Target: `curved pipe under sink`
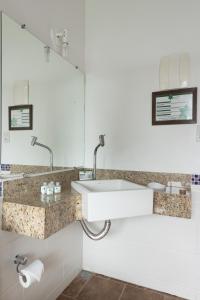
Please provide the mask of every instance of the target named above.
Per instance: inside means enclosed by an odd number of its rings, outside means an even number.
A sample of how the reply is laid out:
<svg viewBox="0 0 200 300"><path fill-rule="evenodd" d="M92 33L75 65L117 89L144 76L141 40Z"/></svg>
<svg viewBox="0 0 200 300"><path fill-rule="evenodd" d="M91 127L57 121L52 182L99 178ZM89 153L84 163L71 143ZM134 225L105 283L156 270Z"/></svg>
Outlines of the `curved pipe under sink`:
<svg viewBox="0 0 200 300"><path fill-rule="evenodd" d="M89 228L85 220L83 219L79 221L85 233L90 239L95 240L99 240L105 237L109 231L111 226L111 221L109 220L105 220L103 229L98 233L93 233ZM93 169L93 175L92 173L93 180L96 180L96 165L97 155L97 151L99 148L100 147L104 147L105 143L104 136L103 134L99 136L99 143L95 148L94 152Z"/></svg>
<svg viewBox="0 0 200 300"><path fill-rule="evenodd" d="M109 231L111 226L111 221L109 220L107 220L104 222L104 226L102 230L98 233L93 233L89 228L84 219L80 220L79 221L85 233L90 239L95 240L99 240L105 237Z"/></svg>

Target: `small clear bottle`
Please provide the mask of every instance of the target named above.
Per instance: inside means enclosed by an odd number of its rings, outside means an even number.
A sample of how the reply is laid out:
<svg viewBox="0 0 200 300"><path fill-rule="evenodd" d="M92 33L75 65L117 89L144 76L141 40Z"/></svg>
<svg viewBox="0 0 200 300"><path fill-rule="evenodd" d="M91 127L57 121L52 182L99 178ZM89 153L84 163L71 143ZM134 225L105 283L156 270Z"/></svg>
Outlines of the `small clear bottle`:
<svg viewBox="0 0 200 300"><path fill-rule="evenodd" d="M44 195L47 193L47 184L45 181L41 187L41 194Z"/></svg>
<svg viewBox="0 0 200 300"><path fill-rule="evenodd" d="M54 183L52 182L50 182L47 187L47 195L53 195L54 191Z"/></svg>
<svg viewBox="0 0 200 300"><path fill-rule="evenodd" d="M56 182L56 185L54 187L54 193L56 194L61 193L61 186L59 182Z"/></svg>
<svg viewBox="0 0 200 300"><path fill-rule="evenodd" d="M54 194L54 188L55 186L54 181L51 181L50 184L51 187Z"/></svg>

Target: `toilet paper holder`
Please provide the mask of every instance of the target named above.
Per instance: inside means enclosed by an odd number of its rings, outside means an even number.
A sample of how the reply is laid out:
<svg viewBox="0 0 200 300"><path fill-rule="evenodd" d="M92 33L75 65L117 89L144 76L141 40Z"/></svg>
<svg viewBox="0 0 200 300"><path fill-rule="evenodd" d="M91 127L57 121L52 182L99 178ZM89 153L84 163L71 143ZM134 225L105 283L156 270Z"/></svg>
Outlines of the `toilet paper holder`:
<svg viewBox="0 0 200 300"><path fill-rule="evenodd" d="M19 275L21 276L24 282L26 282L27 281L25 276L23 276L25 275L21 273L20 268L19 270L20 265L26 265L28 260L29 259L25 256L21 255L16 255L14 260L14 264L18 265L16 266L16 270L18 274Z"/></svg>

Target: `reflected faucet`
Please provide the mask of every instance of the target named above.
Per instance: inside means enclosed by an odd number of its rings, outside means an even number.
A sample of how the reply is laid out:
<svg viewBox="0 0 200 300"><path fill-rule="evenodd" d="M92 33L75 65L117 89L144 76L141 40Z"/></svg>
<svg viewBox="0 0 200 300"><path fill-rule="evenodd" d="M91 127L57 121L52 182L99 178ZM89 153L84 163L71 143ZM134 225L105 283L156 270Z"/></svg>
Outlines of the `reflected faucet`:
<svg viewBox="0 0 200 300"><path fill-rule="evenodd" d="M37 141L37 137L33 136L32 135L31 146L35 146L36 145L44 148L48 150L50 154L50 168L52 172L53 170L53 152L50 148L50 147L47 146L38 142Z"/></svg>
<svg viewBox="0 0 200 300"><path fill-rule="evenodd" d="M99 144L95 147L93 161L93 166L92 179L95 180L96 180L96 167L97 155L97 151L100 146L103 147L105 145L105 141L104 139L105 135L99 135Z"/></svg>

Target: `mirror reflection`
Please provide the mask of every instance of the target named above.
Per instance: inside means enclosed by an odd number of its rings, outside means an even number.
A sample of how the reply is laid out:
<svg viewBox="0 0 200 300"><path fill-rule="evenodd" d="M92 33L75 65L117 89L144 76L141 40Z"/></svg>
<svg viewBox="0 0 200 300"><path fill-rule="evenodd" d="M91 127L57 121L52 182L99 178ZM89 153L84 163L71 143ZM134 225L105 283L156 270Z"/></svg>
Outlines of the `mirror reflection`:
<svg viewBox="0 0 200 300"><path fill-rule="evenodd" d="M49 166L53 158L53 166L63 166L67 167L80 166L84 164L84 75L78 70L27 31L4 14L2 16L2 139L1 162L7 164L16 164ZM14 127L16 123L19 129L9 130L9 107L18 106L32 105L33 109L33 126L32 130L23 127L27 126L27 118L30 117L27 110L15 110L10 121ZM35 136L37 143L32 143Z"/></svg>

